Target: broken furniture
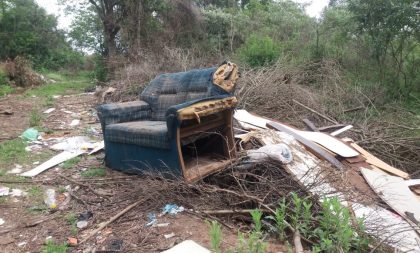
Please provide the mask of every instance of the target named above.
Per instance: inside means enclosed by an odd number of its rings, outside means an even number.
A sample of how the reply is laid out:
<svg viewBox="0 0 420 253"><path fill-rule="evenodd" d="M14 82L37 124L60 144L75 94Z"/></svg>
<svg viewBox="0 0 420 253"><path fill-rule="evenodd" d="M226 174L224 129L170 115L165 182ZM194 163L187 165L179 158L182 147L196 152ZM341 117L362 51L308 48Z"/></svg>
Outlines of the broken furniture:
<svg viewBox="0 0 420 253"><path fill-rule="evenodd" d="M146 171L151 171L178 176L183 175L186 180L193 181L226 166L235 155L235 145L233 137L232 124L233 109L237 101L233 94L238 74L237 65L227 62L216 68L199 69L186 72L159 75L153 80L149 84L140 95L140 100L122 103L105 104L98 107L98 115L101 122L105 144L105 160L108 167L126 172L140 174Z"/></svg>

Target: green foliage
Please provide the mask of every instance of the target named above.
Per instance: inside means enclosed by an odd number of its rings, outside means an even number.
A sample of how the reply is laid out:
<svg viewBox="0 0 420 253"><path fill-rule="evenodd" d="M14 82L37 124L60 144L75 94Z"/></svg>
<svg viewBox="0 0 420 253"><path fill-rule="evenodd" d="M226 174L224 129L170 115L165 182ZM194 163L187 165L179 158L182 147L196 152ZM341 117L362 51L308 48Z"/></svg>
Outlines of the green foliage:
<svg viewBox="0 0 420 253"><path fill-rule="evenodd" d="M19 139L14 139L16 140L11 140L5 141L0 143L0 164L4 165L10 163L19 161L21 157L26 157L27 153L25 149L26 145L26 144L23 140Z"/></svg>
<svg viewBox="0 0 420 253"><path fill-rule="evenodd" d="M105 82L107 80L108 76L108 71L107 71L105 59L101 55L95 54L94 59L94 66L95 64L94 72L94 77L97 81L101 82Z"/></svg>
<svg viewBox="0 0 420 253"><path fill-rule="evenodd" d="M221 253L220 244L221 246L222 233L220 224L216 221L213 220L213 221L207 223L210 225L210 233L209 231L210 237L210 242L212 251L216 253Z"/></svg>
<svg viewBox="0 0 420 253"><path fill-rule="evenodd" d="M66 253L68 250L67 244L65 243L60 244L56 243L55 242L51 240L47 240L46 243L45 247L41 250L41 253Z"/></svg>
<svg viewBox="0 0 420 253"><path fill-rule="evenodd" d="M239 50L239 55L243 62L251 66L251 67L255 67L264 66L274 62L279 58L280 54L280 49L279 45L274 42L270 37L266 36L262 37L254 35L247 39L247 40L243 46Z"/></svg>
<svg viewBox="0 0 420 253"><path fill-rule="evenodd" d="M106 170L103 168L91 168L84 171L81 174L81 176L86 177L102 177L106 175Z"/></svg>
<svg viewBox="0 0 420 253"><path fill-rule="evenodd" d="M55 69L62 68L68 64L73 65L76 63L78 56L74 53L65 39L64 31L57 29L57 18L52 15L48 15L44 9L38 6L34 0L2 0L2 10L0 22L0 43L2 46L2 50L0 50L0 60L13 59L17 56L23 56L28 59L34 64L35 68L39 68L43 67Z"/></svg>
<svg viewBox="0 0 420 253"><path fill-rule="evenodd" d="M14 88L10 87L12 86L6 85L0 85L0 97L2 97L14 92Z"/></svg>

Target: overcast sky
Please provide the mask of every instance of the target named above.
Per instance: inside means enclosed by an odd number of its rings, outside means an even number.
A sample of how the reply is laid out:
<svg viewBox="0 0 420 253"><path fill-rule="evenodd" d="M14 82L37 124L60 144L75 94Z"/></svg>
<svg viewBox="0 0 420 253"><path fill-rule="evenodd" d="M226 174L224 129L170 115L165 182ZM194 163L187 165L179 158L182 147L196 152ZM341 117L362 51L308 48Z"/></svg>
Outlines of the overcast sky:
<svg viewBox="0 0 420 253"><path fill-rule="evenodd" d="M68 28L72 21L72 17L67 16L64 14L63 7L58 5L57 0L35 0L38 4L46 9L49 14L53 14L58 16L58 27L62 29ZM324 7L328 5L329 0L293 0L293 1L304 4L310 4L306 8L307 14L312 17L319 17Z"/></svg>

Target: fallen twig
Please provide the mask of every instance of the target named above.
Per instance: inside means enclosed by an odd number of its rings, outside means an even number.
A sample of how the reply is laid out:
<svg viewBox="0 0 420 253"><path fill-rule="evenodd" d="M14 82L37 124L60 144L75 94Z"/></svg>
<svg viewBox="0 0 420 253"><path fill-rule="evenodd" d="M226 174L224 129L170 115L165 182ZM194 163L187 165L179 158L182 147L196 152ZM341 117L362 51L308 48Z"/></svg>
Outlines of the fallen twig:
<svg viewBox="0 0 420 253"><path fill-rule="evenodd" d="M82 186L87 188L96 195L100 197L104 197L108 199L108 196L112 196L112 194L106 194L99 192L94 189L89 185L84 184L73 180L69 178L65 177L61 175L58 176L64 179L77 185Z"/></svg>
<svg viewBox="0 0 420 253"><path fill-rule="evenodd" d="M299 232L297 228L294 233L293 239L295 247L295 253L302 253L304 252L303 247L301 241L301 237Z"/></svg>
<svg viewBox="0 0 420 253"><path fill-rule="evenodd" d="M90 238L100 231L113 222L132 209L141 203L142 203L146 200L139 200L126 207L125 209L118 213L106 222L100 223L98 228L94 230L86 237L82 240L80 241L80 245L81 244L85 242Z"/></svg>
<svg viewBox="0 0 420 253"><path fill-rule="evenodd" d="M294 99L292 99L293 102L312 112L323 118L328 121L335 124L339 124L338 123L336 120L332 119L327 116L322 114L307 106L299 102Z"/></svg>

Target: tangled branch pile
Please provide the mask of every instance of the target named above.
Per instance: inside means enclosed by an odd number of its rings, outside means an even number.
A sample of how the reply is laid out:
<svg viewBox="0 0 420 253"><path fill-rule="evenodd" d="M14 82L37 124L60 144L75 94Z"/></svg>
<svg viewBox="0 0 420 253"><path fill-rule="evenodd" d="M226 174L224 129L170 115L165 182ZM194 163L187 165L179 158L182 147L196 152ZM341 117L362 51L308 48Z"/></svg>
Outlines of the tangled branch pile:
<svg viewBox="0 0 420 253"><path fill-rule="evenodd" d="M384 89L378 85L362 86L353 86L348 84L338 64L330 61L324 61L300 66L292 66L283 64L279 62L273 66L257 69L243 70L238 90L239 106L253 112L288 123L300 128L305 128L301 119L308 118L320 127L339 123L350 124L354 126L349 135L371 152L387 162L410 173L414 176L419 176L418 168L420 164L420 119L416 118L414 114L396 104L387 104L384 99ZM312 113L308 108L319 113Z"/></svg>

